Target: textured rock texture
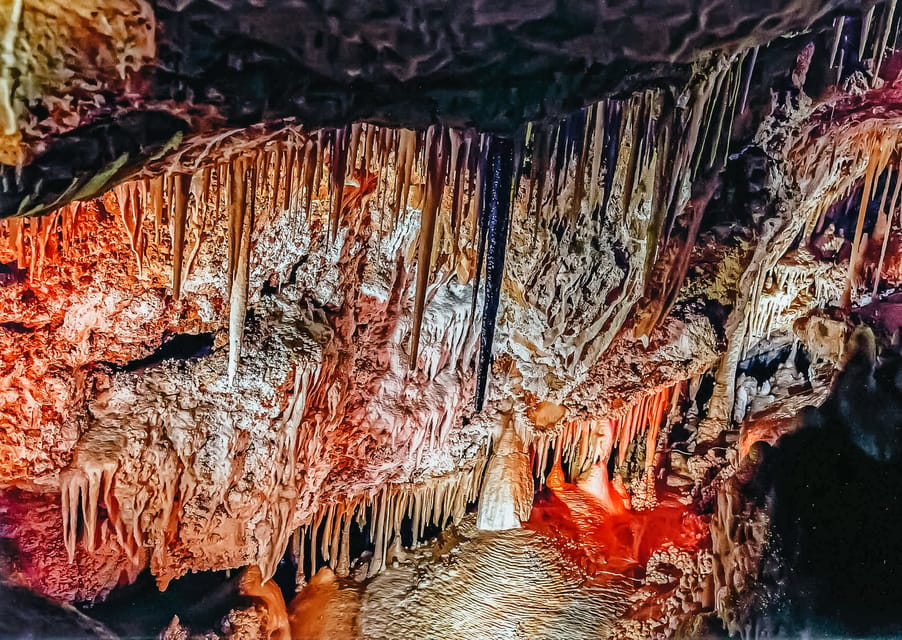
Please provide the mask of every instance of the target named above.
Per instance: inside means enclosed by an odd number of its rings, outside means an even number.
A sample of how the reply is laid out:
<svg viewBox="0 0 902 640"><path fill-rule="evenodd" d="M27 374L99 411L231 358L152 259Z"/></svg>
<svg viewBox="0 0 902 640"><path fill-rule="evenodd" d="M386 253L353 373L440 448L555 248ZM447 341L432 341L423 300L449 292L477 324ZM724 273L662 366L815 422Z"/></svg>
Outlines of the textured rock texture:
<svg viewBox="0 0 902 640"><path fill-rule="evenodd" d="M799 427L802 406L823 401L839 367L849 366L848 336L858 320L875 326L874 352L902 325L894 293L900 284L899 57L894 48L899 19L892 3L836 14L834 3L734 4L514 5L222 4L192 2L64 7L22 2L4 16L2 54L19 71L0 78L5 168L0 171L0 215L48 214L5 219L0 226L0 528L4 578L66 602L92 602L148 569L162 588L191 571L243 569L240 600L216 633L278 637L468 637L490 628L493 637L665 637L753 629L755 595L742 595L770 579L768 517L749 496L764 447ZM895 456L892 437L864 433L861 455ZM287 608L271 577L294 571L298 596ZM752 49L793 27L811 29ZM175 619L165 633L176 638L190 631Z"/></svg>

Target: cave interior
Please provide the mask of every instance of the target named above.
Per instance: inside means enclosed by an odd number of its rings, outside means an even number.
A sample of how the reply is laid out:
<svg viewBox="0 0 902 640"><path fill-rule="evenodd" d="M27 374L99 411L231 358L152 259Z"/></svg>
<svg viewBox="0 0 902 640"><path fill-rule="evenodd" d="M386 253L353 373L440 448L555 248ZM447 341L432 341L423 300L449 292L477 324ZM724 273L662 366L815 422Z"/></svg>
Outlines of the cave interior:
<svg viewBox="0 0 902 640"><path fill-rule="evenodd" d="M902 11L894 0L457 0L4 0L0 5L0 638L116 638L286 640L902 637Z"/></svg>

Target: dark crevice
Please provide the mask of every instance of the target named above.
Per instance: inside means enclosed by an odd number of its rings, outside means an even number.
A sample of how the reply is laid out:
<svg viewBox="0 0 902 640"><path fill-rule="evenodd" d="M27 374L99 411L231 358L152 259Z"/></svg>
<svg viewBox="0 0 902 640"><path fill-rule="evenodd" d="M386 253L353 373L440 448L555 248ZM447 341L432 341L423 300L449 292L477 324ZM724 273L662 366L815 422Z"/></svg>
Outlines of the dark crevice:
<svg viewBox="0 0 902 640"><path fill-rule="evenodd" d="M737 368L737 377L742 374L756 379L759 384L771 379L782 364L786 362L792 353L792 345L787 345L779 349L761 353L740 363Z"/></svg>
<svg viewBox="0 0 902 640"><path fill-rule="evenodd" d="M159 592L154 576L146 569L134 583L116 588L104 602L82 609L86 614L102 622L114 631L127 638L154 638L177 615L181 623L196 631L218 631L222 620L232 609L251 605L251 600L240 595L239 587L240 572L214 571L203 571L189 574L171 582L166 591Z"/></svg>
<svg viewBox="0 0 902 640"><path fill-rule="evenodd" d="M5 286L9 286L22 283L25 281L27 274L27 269L19 267L17 261L13 261L8 263L0 263L0 287Z"/></svg>
<svg viewBox="0 0 902 640"><path fill-rule="evenodd" d="M184 360L203 357L212 354L214 342L214 333L201 333L199 334L175 334L165 338L162 344L151 354L143 358L123 364L117 364L105 362L101 363L109 367L115 372L133 372L142 370L167 360Z"/></svg>

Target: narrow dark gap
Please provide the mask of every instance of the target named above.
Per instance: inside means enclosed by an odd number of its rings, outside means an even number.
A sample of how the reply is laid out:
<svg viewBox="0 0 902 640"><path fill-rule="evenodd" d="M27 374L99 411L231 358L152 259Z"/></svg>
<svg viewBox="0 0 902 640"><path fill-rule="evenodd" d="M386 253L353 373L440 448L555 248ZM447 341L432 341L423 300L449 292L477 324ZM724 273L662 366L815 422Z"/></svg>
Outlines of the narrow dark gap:
<svg viewBox="0 0 902 640"><path fill-rule="evenodd" d="M121 364L102 362L116 372L133 372L142 370L167 360L176 359L184 360L203 357L209 355L213 352L214 334L210 333L188 334L173 334L166 337L163 342L152 354L140 359Z"/></svg>
<svg viewBox="0 0 902 640"><path fill-rule="evenodd" d="M714 375L709 372L704 373L700 382L699 387L695 396L695 401L700 421L708 415L708 404L713 394L716 380Z"/></svg>
<svg viewBox="0 0 902 640"><path fill-rule="evenodd" d="M780 348L758 354L739 363L736 374L737 377L742 374L750 377L754 377L759 384L771 379L776 373L780 366L784 364L789 358L792 353L792 344Z"/></svg>
<svg viewBox="0 0 902 640"><path fill-rule="evenodd" d="M0 286L9 286L23 283L27 276L27 268L19 268L17 261L13 261L8 263L0 263Z"/></svg>

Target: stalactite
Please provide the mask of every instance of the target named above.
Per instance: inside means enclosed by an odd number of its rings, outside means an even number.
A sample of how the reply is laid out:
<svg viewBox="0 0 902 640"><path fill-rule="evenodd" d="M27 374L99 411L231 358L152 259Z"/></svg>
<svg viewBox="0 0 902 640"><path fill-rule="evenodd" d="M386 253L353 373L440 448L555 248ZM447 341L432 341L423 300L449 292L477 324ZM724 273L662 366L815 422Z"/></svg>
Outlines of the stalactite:
<svg viewBox="0 0 902 640"><path fill-rule="evenodd" d="M874 76L875 80L879 77L888 42L889 36L892 30L896 7L896 0L887 0L884 10L885 16L885 27L878 48L874 70Z"/></svg>
<svg viewBox="0 0 902 640"><path fill-rule="evenodd" d="M466 515L468 503L474 502L480 492L487 458L483 450L468 468L414 484L387 485L367 498L359 496L326 505L305 525L295 530L291 543L294 555L298 562L296 590L318 570L316 538L321 527L323 539L320 544L319 554L340 577L348 575L350 568L350 527L355 520L362 530L368 522L374 551L369 563L368 575L373 576L382 571L391 557L389 549L398 546L402 523L406 517L410 518L415 545L423 538L425 526L431 524L444 528L448 522L458 522ZM305 540L309 536L309 561L307 565L303 563Z"/></svg>
<svg viewBox="0 0 902 640"><path fill-rule="evenodd" d="M122 222L129 240L130 247L135 257L139 278L143 270L144 240L142 223L146 199L137 188L137 184L127 183L115 188L120 216Z"/></svg>
<svg viewBox="0 0 902 640"><path fill-rule="evenodd" d="M871 25L876 6L872 4L866 11L862 19L861 28L861 33L858 54L858 59L863 60L865 56L865 52Z"/></svg>
<svg viewBox="0 0 902 640"><path fill-rule="evenodd" d="M737 74L731 69L723 75L722 86L722 92L719 85L717 92L720 96L719 105L719 109L716 118L716 126L709 145L709 157L706 165L709 170L713 167L718 156L718 150L720 146L725 122L728 117L730 100L730 95L735 95L733 87L738 85L735 78Z"/></svg>
<svg viewBox="0 0 902 640"><path fill-rule="evenodd" d="M300 591L306 583L304 545L304 535L305 527L301 527L293 532L292 537L292 551L296 563L295 580L295 590Z"/></svg>
<svg viewBox="0 0 902 640"><path fill-rule="evenodd" d="M84 546L89 551L96 551L99 531L97 525L100 504L105 506L108 516L118 530L122 528L122 522L118 517L110 491L117 465L112 462L102 464L89 464L81 468L64 470L60 475L60 489L63 537L69 561L74 562L78 535L79 513L83 527ZM121 536L120 543L128 552L127 540ZM135 560L137 555L136 550L128 554Z"/></svg>
<svg viewBox="0 0 902 640"><path fill-rule="evenodd" d="M319 519L314 518L309 527L309 550L311 571L310 572L311 577L316 573L317 567L317 552L316 541L319 525Z"/></svg>
<svg viewBox="0 0 902 640"><path fill-rule="evenodd" d="M452 263L456 265L459 246L459 230L461 224L460 213L464 169L467 163L467 155L469 148L469 141L461 132L451 129L448 133L450 140L451 154L449 159L448 170L449 181L453 181L452 187L451 205L449 225L452 236L451 244L452 258Z"/></svg>
<svg viewBox="0 0 902 640"><path fill-rule="evenodd" d="M344 194L344 188L348 164L347 160L348 148L348 128L340 128L333 131L331 138L330 160L331 164L330 173L330 191L332 195L332 204L330 217L329 236L334 243L341 220L342 205Z"/></svg>
<svg viewBox="0 0 902 640"><path fill-rule="evenodd" d="M848 309L852 303L853 288L857 286L861 264L862 236L868 205L873 196L877 182L876 178L882 172L889 160L893 147L882 139L872 141L858 216L855 231L852 252L849 262L847 279L841 302L843 308Z"/></svg>
<svg viewBox="0 0 902 640"><path fill-rule="evenodd" d="M745 77L742 90L742 95L738 112L739 114L743 114L746 110L751 83L756 67L760 46L755 46L752 50L751 60L749 64L749 69Z"/></svg>
<svg viewBox="0 0 902 640"><path fill-rule="evenodd" d="M714 115L718 105L722 103L723 99L721 90L724 80L725 73L719 72L714 75L713 82L713 91L710 100L703 101L698 107L705 112L703 129L699 132L701 133L694 151L694 158L691 175L693 179L696 177L701 166L705 149L709 147L711 143L711 125L714 119Z"/></svg>
<svg viewBox="0 0 902 640"><path fill-rule="evenodd" d="M189 183L189 177L183 174L176 174L171 177L172 185L170 192L173 197L173 203L171 211L172 263L172 282L173 298L179 300L183 281L183 259L188 210Z"/></svg>
<svg viewBox="0 0 902 640"><path fill-rule="evenodd" d="M512 141L494 136L490 141L487 174L482 178L486 195L484 208L480 215L480 224L486 239L486 282L477 380L476 403L477 410L482 410L492 357L492 346L502 284L505 253L509 227L514 173L514 147ZM482 267L477 263L477 269Z"/></svg>
<svg viewBox="0 0 902 640"><path fill-rule="evenodd" d="M421 216L421 220L413 326L411 337L409 368L416 368L420 336L425 305L426 291L431 271L433 248L435 238L436 220L442 199L447 167L448 138L443 128L433 127L428 135L427 151L428 157L426 174L427 178L425 200Z"/></svg>
<svg viewBox="0 0 902 640"><path fill-rule="evenodd" d="M396 163L395 167L396 175L396 183L394 191L394 218L391 229L396 228L399 216L407 209L410 185L413 168L416 158L417 133L411 130L403 129L397 133L397 145L395 153Z"/></svg>
<svg viewBox="0 0 902 640"><path fill-rule="evenodd" d="M350 531L353 512L356 507L356 504L346 516L343 520L343 524L341 536L341 547L338 555L336 573L340 577L345 577L349 575L350 571Z"/></svg>
<svg viewBox="0 0 902 640"><path fill-rule="evenodd" d="M353 176L354 172L357 167L357 162L362 132L366 125L361 123L355 123L350 126L350 136L348 146L347 160L345 170L345 178Z"/></svg>
<svg viewBox="0 0 902 640"><path fill-rule="evenodd" d="M474 197L472 201L475 206L475 216L477 224L473 225L473 229L476 236L471 238L476 246L476 259L474 277L474 282L470 313L471 323L475 323L475 316L482 275L482 266L485 260L485 255L487 239L487 226L482 221L483 212L488 210L488 203L489 193L486 187L487 166L489 145L483 134L480 142L479 157L476 175L476 183L478 187L478 192Z"/></svg>
<svg viewBox="0 0 902 640"><path fill-rule="evenodd" d="M385 505L386 491L382 490L377 494L377 498L373 503L373 534L374 553L372 558L368 575L373 576L380 572L384 567L384 528L383 524L385 517L386 503Z"/></svg>
<svg viewBox="0 0 902 640"><path fill-rule="evenodd" d="M842 79L845 59L845 49L840 49L839 60L837 67L837 71L835 83L839 85Z"/></svg>
<svg viewBox="0 0 902 640"><path fill-rule="evenodd" d="M276 206L278 206L278 200L281 199L281 208L284 210L292 210L291 200L292 194L296 188L294 184L296 156L296 148L293 141L288 141L286 148L282 151L281 158L281 164L284 174L281 180L281 188L276 197Z"/></svg>
<svg viewBox="0 0 902 640"><path fill-rule="evenodd" d="M613 187L617 163L617 156L620 149L620 137L622 133L621 128L623 124L623 109L620 101L610 100L606 105L607 110L603 129L605 138L602 147L605 154L605 176L602 200L601 215L605 217Z"/></svg>
<svg viewBox="0 0 902 640"><path fill-rule="evenodd" d="M231 180L229 228L230 247L229 262L230 266L229 325L229 351L228 374L230 383L234 381L239 362L247 307L251 251L252 247L251 236L253 232L256 189L256 167L240 158L232 171Z"/></svg>
<svg viewBox="0 0 902 640"><path fill-rule="evenodd" d="M185 278L189 276L193 269L198 255L206 237L208 216L207 207L210 201L217 205L216 194L211 194L211 171L210 167L206 167L192 177L190 189L190 201L194 203L193 213L190 218L195 237L188 252L188 257L185 263Z"/></svg>
<svg viewBox="0 0 902 640"><path fill-rule="evenodd" d="M837 53L839 49L845 25L846 17L844 16L839 16L834 19L834 33L832 42L829 66L832 68L836 63Z"/></svg>
<svg viewBox="0 0 902 640"><path fill-rule="evenodd" d="M875 271L873 280L872 299L876 299L881 279L884 262L889 239L891 233L896 210L902 206L899 199L902 185L902 158L897 163L895 175L896 178L894 190L889 202L889 206L885 211L882 204L880 213L885 212L885 222L880 254ZM886 187L888 188L889 179L887 177L887 183Z"/></svg>
<svg viewBox="0 0 902 640"><path fill-rule="evenodd" d="M328 141L326 138L327 130L320 130L315 137L315 142L312 173L312 180L308 194L308 204L314 199L319 197L320 190L323 180L323 171L325 167L324 163L325 155L328 149Z"/></svg>
<svg viewBox="0 0 902 640"><path fill-rule="evenodd" d="M159 245L161 241L161 234L164 222L163 218L164 202L164 177L156 177L150 181L150 202L152 207L154 224L154 244Z"/></svg>
<svg viewBox="0 0 902 640"><path fill-rule="evenodd" d="M640 130L639 119L639 104L634 100L630 100L627 104L627 114L623 124L623 130L620 137L621 141L630 139L630 143L621 143L618 158L623 157L623 161L618 161L617 165L625 167L622 194L624 211L629 213L632 196L634 192L637 169L638 155L642 152L636 146L641 147L642 143L630 138L631 133Z"/></svg>
<svg viewBox="0 0 902 640"><path fill-rule="evenodd" d="M323 559L324 560L329 561L329 551L332 540L332 523L335 517L335 509L337 505L333 501L326 510L325 523L323 530L323 536L319 543L319 552Z"/></svg>
<svg viewBox="0 0 902 640"><path fill-rule="evenodd" d="M77 483L75 472L60 473L60 484L63 538L68 557L70 563L74 562L77 539L78 510L80 498L80 487Z"/></svg>
<svg viewBox="0 0 902 640"><path fill-rule="evenodd" d="M749 51L745 51L739 58L739 62L736 66L735 79L729 102L730 106L725 115L727 122L726 132L723 141L723 152L720 164L717 166L726 166L729 155L730 145L736 113L739 91L742 79L742 66ZM709 168L715 166L716 157L713 157L709 162ZM754 60L752 66L749 72L751 74L754 70ZM720 138L720 130L717 137Z"/></svg>

